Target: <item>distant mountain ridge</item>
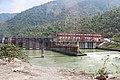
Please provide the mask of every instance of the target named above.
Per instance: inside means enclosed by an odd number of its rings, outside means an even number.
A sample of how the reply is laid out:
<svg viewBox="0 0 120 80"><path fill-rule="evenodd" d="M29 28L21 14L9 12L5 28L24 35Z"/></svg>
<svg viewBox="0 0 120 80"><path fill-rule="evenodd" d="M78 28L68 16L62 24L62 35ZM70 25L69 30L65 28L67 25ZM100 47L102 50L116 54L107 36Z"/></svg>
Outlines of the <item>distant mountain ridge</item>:
<svg viewBox="0 0 120 80"><path fill-rule="evenodd" d="M0 16L0 22L4 22L13 18L13 17L17 15L17 13L1 13Z"/></svg>
<svg viewBox="0 0 120 80"><path fill-rule="evenodd" d="M14 17L11 19L6 21L7 27L6 26L6 31L7 31L12 35L18 35L25 32L22 31L28 30L28 31L35 27L36 26L48 26L55 23L55 24L61 22L65 25L62 25L62 27L68 27L65 29L70 28L74 28L73 25L73 23L79 22L79 21L84 19L88 17L91 17L102 14L104 12L120 5L120 1L118 0L73 0L75 1L67 0L55 0L42 5L31 8L18 14ZM66 24L65 22L69 23L71 24ZM80 26L80 25L81 24L77 25ZM70 32L72 32L71 30Z"/></svg>
<svg viewBox="0 0 120 80"><path fill-rule="evenodd" d="M64 16L68 15L69 17L70 13L72 15L78 15L76 16L81 15L78 17L82 16L86 15L86 16L90 14L90 15L94 14L92 15L99 13L97 12L101 12L101 6L97 5L96 6L96 1L94 0L83 0L85 1L77 0L72 1L68 0L55 0L57 1L52 1L48 3L35 7L32 8L22 12L23 13L18 14L15 18L12 19L7 21L9 23L10 23L14 22L18 24L19 22L21 25L21 21L25 21L24 25L25 23L28 24L29 24L33 26L36 25L42 25L47 22L51 22L52 20L52 22L57 20L64 19ZM30 22L28 22L26 23L26 20ZM101 2L99 0L97 1ZM103 4L103 2L100 3ZM88 8L87 10L85 9ZM95 3L92 3L93 2ZM27 19L24 19L25 18Z"/></svg>

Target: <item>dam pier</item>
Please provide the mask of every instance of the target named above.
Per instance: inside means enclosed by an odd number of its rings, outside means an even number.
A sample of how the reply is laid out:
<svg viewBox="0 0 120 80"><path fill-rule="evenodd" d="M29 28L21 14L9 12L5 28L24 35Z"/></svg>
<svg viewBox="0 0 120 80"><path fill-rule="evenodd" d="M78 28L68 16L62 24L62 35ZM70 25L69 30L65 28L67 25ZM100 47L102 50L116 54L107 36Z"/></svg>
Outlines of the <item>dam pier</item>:
<svg viewBox="0 0 120 80"><path fill-rule="evenodd" d="M6 43L12 43L16 45L17 45L23 49L28 50L40 50L45 49L55 51L69 55L75 56L79 56L86 55L82 53L81 54L80 49L95 49L99 44L103 42L104 39L103 39L102 35L98 34L71 34L63 33L59 33L52 36L53 37L44 38L40 38L24 37L1 37L0 42L5 44Z"/></svg>

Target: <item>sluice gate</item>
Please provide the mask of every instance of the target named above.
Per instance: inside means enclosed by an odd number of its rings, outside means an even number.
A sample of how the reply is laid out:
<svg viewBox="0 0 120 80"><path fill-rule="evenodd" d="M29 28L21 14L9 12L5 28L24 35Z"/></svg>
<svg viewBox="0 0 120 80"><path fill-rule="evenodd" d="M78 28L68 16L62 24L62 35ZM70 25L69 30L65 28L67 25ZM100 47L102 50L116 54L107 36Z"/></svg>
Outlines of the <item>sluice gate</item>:
<svg viewBox="0 0 120 80"><path fill-rule="evenodd" d="M88 40L83 40L83 37L81 41L80 38L78 39L74 37L73 39L61 36L56 36L58 37L48 38L23 38L9 37L3 37L0 42L3 43L12 43L19 46L24 49L31 49L35 50L45 48L51 48L55 47L53 48L59 48L56 46L79 46L80 49L92 49L96 48L99 44L103 42L100 37L98 40L98 38L94 38L96 39L95 41L93 37L93 40L90 40L86 39Z"/></svg>
<svg viewBox="0 0 120 80"><path fill-rule="evenodd" d="M50 42L48 38L43 38L45 39L41 38L21 38L9 37L5 37L4 41L2 42L7 43L12 43L19 46L20 47L24 49L31 50L38 50L44 48L49 48L50 46Z"/></svg>
<svg viewBox="0 0 120 80"><path fill-rule="evenodd" d="M36 50L47 49L55 51L64 53L66 54L78 56L79 55L84 55L82 54L81 54L80 49L93 49L97 47L97 45L99 45L102 41L103 43L103 37L101 35L95 34L66 34L60 33L58 34L57 34L50 38L30 38L26 37L28 38L22 37L24 38L16 37L4 37L1 39L1 43L12 43L19 46L20 47L27 50Z"/></svg>

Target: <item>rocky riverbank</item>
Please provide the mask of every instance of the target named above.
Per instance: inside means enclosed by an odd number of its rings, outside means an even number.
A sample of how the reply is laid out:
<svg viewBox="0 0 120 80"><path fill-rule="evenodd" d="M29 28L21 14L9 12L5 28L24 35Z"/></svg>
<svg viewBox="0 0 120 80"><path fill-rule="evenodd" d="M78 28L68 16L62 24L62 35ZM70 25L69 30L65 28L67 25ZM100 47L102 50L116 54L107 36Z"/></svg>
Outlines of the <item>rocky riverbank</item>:
<svg viewBox="0 0 120 80"><path fill-rule="evenodd" d="M76 72L63 69L59 68L49 67L37 66L28 64L30 63L19 62L15 62L9 63L2 61L0 61L0 80L96 80L93 78L97 75L90 73L80 72ZM118 76L114 76L116 77L110 77L112 78L107 80L120 80L120 77Z"/></svg>

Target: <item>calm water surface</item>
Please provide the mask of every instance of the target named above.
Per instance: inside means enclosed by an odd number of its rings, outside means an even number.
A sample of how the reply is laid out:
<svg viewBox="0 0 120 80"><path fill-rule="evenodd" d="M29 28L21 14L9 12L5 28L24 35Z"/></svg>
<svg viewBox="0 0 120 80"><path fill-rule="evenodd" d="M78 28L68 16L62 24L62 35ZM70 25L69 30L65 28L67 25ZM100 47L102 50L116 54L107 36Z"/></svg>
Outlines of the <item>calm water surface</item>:
<svg viewBox="0 0 120 80"><path fill-rule="evenodd" d="M46 66L55 67L60 67L69 69L79 71L93 72L97 72L97 71L103 64L106 58L110 58L107 61L106 68L107 66L107 70L108 72L117 73L115 72L120 73L120 52L111 51L95 50L82 50L80 51L87 54L87 56L83 56L79 57L81 56L76 57L68 56L55 52L49 51L45 51L45 56L44 58L40 58L41 51L37 50L27 50L29 51L25 51L29 54L30 58L30 63L36 65Z"/></svg>

